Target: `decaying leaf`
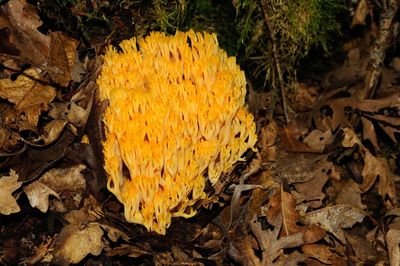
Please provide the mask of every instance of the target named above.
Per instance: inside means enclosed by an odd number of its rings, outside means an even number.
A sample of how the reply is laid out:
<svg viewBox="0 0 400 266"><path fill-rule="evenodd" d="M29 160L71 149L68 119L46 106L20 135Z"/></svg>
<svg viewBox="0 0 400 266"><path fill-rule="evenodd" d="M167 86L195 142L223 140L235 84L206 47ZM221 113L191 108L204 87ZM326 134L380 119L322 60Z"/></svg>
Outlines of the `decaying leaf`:
<svg viewBox="0 0 400 266"><path fill-rule="evenodd" d="M397 201L395 190L394 180L394 176L391 171L386 161L380 158L373 156L371 152L367 149L363 145L352 128L347 127L343 129L344 137L342 144L345 147L353 147L354 145L358 145L364 157L364 167L362 171L362 183L360 186L361 191L364 192L368 191L375 183L378 178L377 186L379 194L384 198L388 196L392 203L396 203Z"/></svg>
<svg viewBox="0 0 400 266"><path fill-rule="evenodd" d="M318 225L326 231L331 233L339 239L342 243L346 243L345 235L343 229L352 227L355 223L360 222L364 219L365 213L353 206L344 204L342 205L336 205L328 207L323 208L318 210L307 213L304 220L307 224L314 225Z"/></svg>
<svg viewBox="0 0 400 266"><path fill-rule="evenodd" d="M100 254L104 246L102 238L103 234L103 231L97 223L88 223L85 227L81 227L73 224L65 225L57 237L55 244L54 251L52 252L53 256L53 262L59 265L65 265L74 264L78 263L89 254L92 254L96 256Z"/></svg>
<svg viewBox="0 0 400 266"><path fill-rule="evenodd" d="M49 52L51 39L50 37L43 34L37 29L42 23L34 6L28 3L24 0L12 0L1 6L1 11L0 15L4 18L3 22L10 32L10 41L20 52L21 57L26 59L38 66L45 64Z"/></svg>
<svg viewBox="0 0 400 266"><path fill-rule="evenodd" d="M354 180L350 179L345 181L337 196L335 201L338 205L342 204L346 204L350 203L354 206L362 210L366 209L368 207L366 205L362 204L361 197L362 192L359 186Z"/></svg>
<svg viewBox="0 0 400 266"><path fill-rule="evenodd" d="M78 41L67 36L60 32L54 32L50 34L51 39L49 53L49 57L47 69L49 73L51 80L58 84L62 86L67 86L72 79L73 79L72 72L75 65L80 65L77 55L76 49L78 44ZM75 80L73 81L79 82L81 78L79 74L74 76Z"/></svg>
<svg viewBox="0 0 400 266"><path fill-rule="evenodd" d="M353 19L351 25L353 27L357 25L365 25L366 22L365 22L367 15L371 13L373 11L371 10L372 6L370 7L369 7L366 0L360 0L358 3L357 7L353 16Z"/></svg>
<svg viewBox="0 0 400 266"><path fill-rule="evenodd" d="M297 192L301 194L301 198L297 197L297 200L305 201L309 207L314 208L318 208L322 206L322 202L325 198L325 194L322 190L329 178L329 173L332 172L333 164L327 161L323 158L320 160L316 160L313 165L310 172L306 172L306 176L307 174L313 177L311 179L304 182L298 182L294 184Z"/></svg>
<svg viewBox="0 0 400 266"><path fill-rule="evenodd" d="M14 213L20 212L20 208L17 203L15 198L11 194L21 186L22 182L18 182L18 180L19 176L17 175L15 171L11 170L8 176L4 176L0 177L0 214L8 215Z"/></svg>
<svg viewBox="0 0 400 266"><path fill-rule="evenodd" d="M49 196L51 195L59 199L59 194L54 191L39 181L36 181L24 187L23 189L29 200L31 206L35 208L35 207L39 209L43 213L47 212L49 205Z"/></svg>
<svg viewBox="0 0 400 266"><path fill-rule="evenodd" d="M26 143L33 146L38 147L43 147L48 145L52 143L58 139L67 124L67 121L63 120L53 120L44 126L43 131L44 131L37 139L31 140L25 140Z"/></svg>
<svg viewBox="0 0 400 266"><path fill-rule="evenodd" d="M376 259L377 253L375 248L368 241L365 237L366 236L359 236L348 233L346 233L346 239L353 250L356 256L359 260L363 262L372 261Z"/></svg>
<svg viewBox="0 0 400 266"><path fill-rule="evenodd" d="M385 214L386 218L391 217L391 219L388 219L390 223L389 223L388 227L389 229L386 234L385 237L386 244L388 249L388 252L390 260L390 265L400 266L400 208L396 208Z"/></svg>
<svg viewBox="0 0 400 266"><path fill-rule="evenodd" d="M296 210L296 201L290 193L286 192L281 189L280 192L275 193L270 200L270 208L267 213L267 217L268 221L273 221L282 217L282 229L280 235L283 236L288 236L299 232L303 233L303 239L304 243L313 243L319 240L324 237L325 233L322 229L317 226L313 226L309 227L299 225L300 217L299 213Z"/></svg>
<svg viewBox="0 0 400 266"><path fill-rule="evenodd" d="M325 245L317 244L306 244L308 245L303 245L301 248L304 254L309 257L313 258L325 264L332 264L332 257L334 253L331 250L331 248Z"/></svg>
<svg viewBox="0 0 400 266"><path fill-rule="evenodd" d="M48 171L41 176L38 180L42 185L40 187L44 186L48 188L48 190L53 191L55 194L60 195L60 200L56 199L53 200L55 205L55 210L59 212L64 212L69 209L74 209L79 206L83 197L86 187L86 182L82 172L86 167L83 165L75 165L70 167L64 168L55 168Z"/></svg>
<svg viewBox="0 0 400 266"><path fill-rule="evenodd" d="M55 240L55 246L52 252L52 262L61 265L68 265L72 263L78 263L89 254L92 254L96 256L100 254L104 246L103 240L102 238L104 233L99 223L97 222L102 214L100 205L98 203L91 195L89 198L85 199L84 205L81 209L72 211L65 216L65 219L69 224L63 227L63 228Z"/></svg>
<svg viewBox="0 0 400 266"><path fill-rule="evenodd" d="M142 247L135 245L122 244L121 246L114 248L108 251L107 252L107 256L113 257L114 256L121 256L126 255L130 257L137 258L147 255L151 255L153 254L149 251L146 251L146 249Z"/></svg>
<svg viewBox="0 0 400 266"><path fill-rule="evenodd" d="M319 112L328 106L332 111L332 116L330 120L330 129L334 131L340 126L343 128L347 127L351 127L352 119L356 116L360 117L363 124L363 137L365 140L369 139L376 149L379 149L376 133L375 124L379 126L392 140L396 142L395 134L393 133L400 132L400 118L397 116L398 108L400 101L400 94L396 93L395 94L379 99L364 100L362 101L352 98L342 98L324 101L316 105L312 114L313 119L318 129L322 131L326 131L326 123L322 120L327 118L327 116L321 116Z"/></svg>
<svg viewBox="0 0 400 266"><path fill-rule="evenodd" d="M329 145L333 140L332 130L327 130L324 132L317 129L316 129L312 131L304 138L303 142L308 145L308 146L313 152L322 153L327 145Z"/></svg>
<svg viewBox="0 0 400 266"><path fill-rule="evenodd" d="M65 87L72 80L80 82L82 78L83 68L79 62L76 49L78 41L67 36L60 32L53 32L46 36L37 29L42 23L40 20L35 7L23 0L11 0L6 4L2 5L0 14L3 18L2 22L6 28L10 31L10 36L8 41L17 48L21 57L36 66L42 68L48 72L51 80L55 83Z"/></svg>
<svg viewBox="0 0 400 266"><path fill-rule="evenodd" d="M295 120L292 122L287 126L286 127L279 130L279 135L283 149L287 151L298 152L311 152L311 149L303 142L298 139L303 136L303 134L298 127L295 121Z"/></svg>

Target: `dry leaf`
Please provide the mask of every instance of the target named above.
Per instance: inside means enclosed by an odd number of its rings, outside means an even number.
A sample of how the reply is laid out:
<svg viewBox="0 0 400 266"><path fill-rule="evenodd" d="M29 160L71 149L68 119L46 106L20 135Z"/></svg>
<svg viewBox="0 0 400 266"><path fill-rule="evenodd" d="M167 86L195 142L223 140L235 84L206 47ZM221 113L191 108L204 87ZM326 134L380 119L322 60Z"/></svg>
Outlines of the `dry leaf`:
<svg viewBox="0 0 400 266"><path fill-rule="evenodd" d="M342 243L346 243L346 241L343 229L352 227L357 222L361 223L365 216L364 212L350 205L336 205L328 207L323 208L312 212L307 213L304 220L308 224L313 225L317 225L336 236Z"/></svg>
<svg viewBox="0 0 400 266"><path fill-rule="evenodd" d="M365 25L365 21L368 14L371 14L369 13L373 11L368 7L367 1L365 0L360 0L358 3L357 7L353 16L353 21L352 19L351 27L353 27L357 25Z"/></svg>
<svg viewBox="0 0 400 266"><path fill-rule="evenodd" d="M335 203L339 205L342 204L347 204L349 203L354 206L362 210L366 209L367 207L366 205L362 204L361 197L362 192L359 186L354 180L350 179L349 179L344 182L344 183L336 198Z"/></svg>
<svg viewBox="0 0 400 266"><path fill-rule="evenodd" d="M308 244L302 246L301 249L306 256L309 257L313 258L325 264L332 264L332 259L333 253L331 250L331 248L325 245L317 244Z"/></svg>
<svg viewBox="0 0 400 266"><path fill-rule="evenodd" d="M288 236L279 237L279 233L281 229L281 227L278 220L273 221L274 225L273 231L268 229L264 230L261 228L261 224L255 216L249 224L251 230L255 236L263 252L262 255L262 259L261 263L254 263L250 265L272 265L273 261L277 259L280 255L282 253L282 249L287 248L292 248L300 246L304 244L303 233L299 232Z"/></svg>
<svg viewBox="0 0 400 266"><path fill-rule="evenodd" d="M137 245L133 245L123 244L121 246L114 248L108 251L107 251L106 255L111 257L114 256L122 256L126 255L130 257L137 258L138 258L145 255L151 255L153 254L149 251L147 251L148 247L144 248Z"/></svg>
<svg viewBox="0 0 400 266"><path fill-rule="evenodd" d="M376 250L367 240L364 236L360 236L354 235L347 233L346 238L358 259L359 259L363 262L371 261L375 261L376 259L377 254Z"/></svg>
<svg viewBox="0 0 400 266"><path fill-rule="evenodd" d="M395 142L397 142L394 133L400 132L400 117L397 115L400 104L400 93L396 93L384 98L378 99L373 99L360 101L353 98L344 98L322 101L317 104L312 114L313 119L319 130L325 131L326 129L323 119L328 119L327 116L320 116L320 112L324 107L328 106L332 109L331 127L332 131L336 130L339 126L343 127L351 127L350 121L351 117L350 114L359 116L363 125L363 135L364 139L368 139L376 148L380 148L378 146L374 123L384 130L389 137Z"/></svg>
<svg viewBox="0 0 400 266"><path fill-rule="evenodd" d="M392 202L388 205L395 204L397 200L395 191L394 176L389 168L389 166L385 160L381 158L377 158L373 156L369 150L365 148L361 142L352 128L343 128L344 138L342 142L343 147L352 147L357 144L360 148L360 151L365 154L364 157L364 167L362 173L363 180L360 186L361 192L365 192L369 190L376 182L376 181L379 176L379 180L377 184L378 191L382 198L386 199L387 195Z"/></svg>
<svg viewBox="0 0 400 266"><path fill-rule="evenodd" d="M36 181L24 187L23 189L27 196L32 207L37 208L43 213L47 212L49 205L49 197L50 195L54 196L59 199L60 199L58 193L57 193L39 181Z"/></svg>
<svg viewBox="0 0 400 266"><path fill-rule="evenodd" d="M296 209L296 202L294 198L290 193L286 192L281 189L280 192L275 193L270 200L270 207L267 213L267 217L268 221L274 221L278 219L278 217L282 217L282 229L280 235L283 236L288 236L299 232L303 232L303 239L305 243L313 243L319 240L325 236L325 232L321 229L316 226L307 227L298 225L300 221L300 216Z"/></svg>
<svg viewBox="0 0 400 266"><path fill-rule="evenodd" d="M372 187L375 182L376 178L379 177L379 180L377 186L379 194L385 199L387 195L395 204L396 202L396 195L393 175L387 163L384 159L374 157L371 153L367 152L364 159L364 167L362 173L363 179L363 183L360 189L364 192L368 190Z"/></svg>
<svg viewBox="0 0 400 266"><path fill-rule="evenodd" d="M63 227L63 228L55 240L55 245L53 253L52 251L53 258L52 262L61 265L68 265L72 263L78 263L89 254L92 254L96 256L100 254L104 246L103 241L103 233L102 226L98 222L102 215L101 207L97 201L91 196L85 199L84 206L78 210L73 210L64 217L69 224ZM79 180L78 183L82 183Z"/></svg>
<svg viewBox="0 0 400 266"><path fill-rule="evenodd" d="M67 225L63 227L63 228L57 237L55 243L54 251L52 252L53 258L53 263L60 265L66 265L79 263L83 259L89 254L96 256L100 255L101 252L104 246L102 238L103 236L103 231L98 223L90 223L83 227L72 224Z"/></svg>
<svg viewBox="0 0 400 266"><path fill-rule="evenodd" d="M75 64L80 65L79 61L77 58L76 49L78 44L77 40L71 38L60 32L54 32L50 34L51 40L47 70L48 70L50 77L54 82L62 86L66 87L72 79L72 72ZM76 79L80 76L76 75ZM74 80L78 82L81 80Z"/></svg>
<svg viewBox="0 0 400 266"><path fill-rule="evenodd" d="M299 138L303 136L302 132L298 128L296 123L294 119L291 123L284 128L279 129L279 135L281 143L282 146L284 150L288 151L299 152L311 152L311 149L304 143L299 140Z"/></svg>
<svg viewBox="0 0 400 266"><path fill-rule="evenodd" d="M27 140L25 140L26 143L33 146L38 147L43 147L48 145L52 143L58 139L67 124L67 121L63 120L53 120L46 124L43 129L44 133L40 135L37 139L31 141Z"/></svg>
<svg viewBox="0 0 400 266"><path fill-rule="evenodd" d="M322 190L329 178L328 172L329 174L333 167L332 163L325 160L321 160L315 162L312 169L308 174L313 178L305 182L295 183L294 185L296 189L302 196L301 200L306 202L309 207L314 208L318 208L322 206L322 202L325 197L325 195Z"/></svg>
<svg viewBox="0 0 400 266"><path fill-rule="evenodd" d="M54 199L53 201L55 205L55 210L59 212L64 212L68 209L74 209L80 205L84 193L86 189L86 183L85 178L81 172L87 167L81 164L65 168L55 168L48 171L44 174L37 180L39 181L53 191L59 194L61 199Z"/></svg>
<svg viewBox="0 0 400 266"><path fill-rule="evenodd" d="M20 212L20 208L17 203L15 198L11 194L21 186L22 182L18 182L19 175L13 170L11 170L8 176L2 176L0 179L0 214L8 215L14 213Z"/></svg>
<svg viewBox="0 0 400 266"><path fill-rule="evenodd" d="M317 129L315 129L308 134L303 141L312 151L318 153L322 153L327 145L331 144L333 140L332 130L327 130L324 132Z"/></svg>
<svg viewBox="0 0 400 266"><path fill-rule="evenodd" d="M400 208L395 208L386 214L385 217L394 216L390 222L388 226L389 230L387 232L385 236L385 239L388 251L390 261L390 265L399 266L400 264Z"/></svg>
<svg viewBox="0 0 400 266"><path fill-rule="evenodd" d="M11 0L1 6L0 13L3 18L3 22L10 32L10 41L20 52L21 57L25 58L37 66L45 65L50 47L50 37L43 34L37 29L42 23L38 15L35 7L24 0Z"/></svg>

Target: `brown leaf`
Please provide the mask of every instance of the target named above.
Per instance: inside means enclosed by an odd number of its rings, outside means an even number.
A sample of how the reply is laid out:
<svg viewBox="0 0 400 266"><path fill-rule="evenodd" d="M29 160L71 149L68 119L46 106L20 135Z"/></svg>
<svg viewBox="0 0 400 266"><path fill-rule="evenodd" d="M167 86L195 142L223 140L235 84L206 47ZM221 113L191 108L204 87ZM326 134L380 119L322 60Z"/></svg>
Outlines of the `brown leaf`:
<svg viewBox="0 0 400 266"><path fill-rule="evenodd" d="M273 261L277 259L282 253L282 249L287 248L292 248L300 246L304 244L303 233L299 232L289 236L285 236L279 237L279 233L282 227L279 225L279 221L275 220L273 230L268 229L264 230L261 228L261 224L254 216L253 220L249 224L252 232L255 236L263 252L262 255L262 259L261 263L254 263L251 265L272 265Z"/></svg>
<svg viewBox="0 0 400 266"><path fill-rule="evenodd" d="M371 261L375 261L376 259L377 253L375 248L369 243L365 237L366 236L361 236L353 235L347 232L346 237L346 238L358 259L359 259L363 262Z"/></svg>
<svg viewBox="0 0 400 266"><path fill-rule="evenodd" d="M331 129L324 132L317 129L315 129L308 134L303 141L312 151L318 153L322 153L327 145L331 144L332 140L333 142L333 137Z"/></svg>
<svg viewBox="0 0 400 266"><path fill-rule="evenodd" d="M83 259L89 254L96 256L100 255L101 252L104 246L102 238L103 236L103 232L98 223L88 223L85 227L81 227L73 224L65 225L57 237L55 241L55 245L54 249L52 253L53 257L53 263L60 265L66 265L79 263Z"/></svg>
<svg viewBox="0 0 400 266"><path fill-rule="evenodd" d="M11 194L21 186L22 182L18 182L18 178L19 178L15 171L11 170L8 176L2 176L0 179L0 214L8 215L14 213L20 212L20 208L17 203L15 198Z"/></svg>
<svg viewBox="0 0 400 266"><path fill-rule="evenodd" d="M296 123L294 119L291 123L284 128L280 128L278 133L280 138L282 147L287 151L300 152L311 152L311 149L304 143L299 140L299 138L303 136L302 132L298 128Z"/></svg>
<svg viewBox="0 0 400 266"><path fill-rule="evenodd" d="M361 121L363 124L363 134L365 139L369 139L374 146L378 147L374 125L372 121L379 125L392 139L395 143L397 141L394 135L394 132L399 132L400 118L395 114L391 114L390 109L398 110L400 106L400 93L396 93L384 98L360 101L353 98L342 98L330 100L320 103L316 106L312 115L315 123L318 129L324 131L326 129L322 120L328 118L325 116L321 117L319 114L321 109L326 106L328 106L332 109L331 128L332 130L336 130L339 126L343 127L351 127L350 119L351 117L347 115L346 110L351 110L354 116L354 111L357 111L357 115L361 115Z"/></svg>
<svg viewBox="0 0 400 266"><path fill-rule="evenodd" d="M77 58L76 49L78 44L77 40L71 38L60 32L52 32L50 35L51 39L48 64L47 69L49 73L51 80L60 85L66 87L72 79L72 72L74 68L78 67L74 65L80 65L79 61ZM73 78L77 79L80 76L75 73L76 77ZM75 81L79 82L81 79Z"/></svg>
<svg viewBox="0 0 400 266"><path fill-rule="evenodd" d="M344 138L342 142L343 147L353 147L354 145L358 145L362 153L364 153L364 166L362 172L363 181L360 188L363 193L369 190L375 184L378 177L380 178L377 184L378 191L382 198L386 198L387 195L392 202L392 203L396 203L397 201L395 190L394 178L392 173L387 163L384 159L375 157L366 149L358 138L356 134L352 128L346 128L343 130L344 134Z"/></svg>
<svg viewBox="0 0 400 266"><path fill-rule="evenodd" d="M396 197L394 179L393 175L391 172L387 163L384 159L374 157L371 153L367 152L364 159L364 168L362 172L363 179L363 183L360 188L363 193L373 186L375 181L378 176L379 180L377 185L379 194L385 199L387 195L395 204L396 202Z"/></svg>
<svg viewBox="0 0 400 266"><path fill-rule="evenodd" d="M24 0L12 0L1 6L0 15L3 19L3 24L7 23L6 26L9 30L11 34L10 37L10 41L20 52L21 56L37 66L40 66L46 63L50 45L51 38L41 33L37 28L42 24L34 6L28 3Z"/></svg>
<svg viewBox="0 0 400 266"><path fill-rule="evenodd" d="M26 143L32 146L39 147L43 147L48 145L52 143L58 139L67 124L67 121L63 120L51 120L43 129L44 133L37 139L33 140L34 141L25 140Z"/></svg>
<svg viewBox="0 0 400 266"><path fill-rule="evenodd" d="M325 245L317 244L306 244L308 245L303 245L301 248L304 254L321 262L325 264L332 264L332 259L333 253L329 247Z"/></svg>
<svg viewBox="0 0 400 266"><path fill-rule="evenodd" d="M400 264L400 213L400 209L398 208L397 208L392 211L392 215L397 216L391 221L389 225L389 229L386 234L385 236L385 240L388 250L389 257L390 261L390 265L394 265L399 266ZM387 216L388 214L384 215Z"/></svg>
<svg viewBox="0 0 400 266"><path fill-rule="evenodd" d="M83 197L86 187L86 182L82 172L86 167L83 165L76 165L66 168L55 168L48 171L41 176L38 181L39 181L53 191L60 194L61 199L59 200L55 199L54 202L56 204L55 209L57 211L62 212L66 209L74 209L79 206Z"/></svg>
<svg viewBox="0 0 400 266"><path fill-rule="evenodd" d="M107 251L106 255L111 257L116 256L122 256L126 255L133 258L138 258L142 256L148 255L152 255L152 254L149 250L148 252L149 247L144 248L137 245L133 245L123 244L120 246L112 249L108 251Z"/></svg>
<svg viewBox="0 0 400 266"><path fill-rule="evenodd" d="M49 197L50 195L54 196L59 199L59 194L54 191L39 181L36 181L24 187L23 189L29 200L31 206L35 208L35 207L39 209L43 213L47 212L49 205Z"/></svg>
<svg viewBox="0 0 400 266"><path fill-rule="evenodd" d="M365 22L367 15L371 13L372 11L370 7L368 5L366 0L360 0L358 3L357 7L353 16L353 21L352 19L351 27L353 27L357 25L365 25L366 22Z"/></svg>
<svg viewBox="0 0 400 266"><path fill-rule="evenodd" d="M362 210L366 209L367 207L366 205L362 204L361 197L362 192L359 186L354 180L350 179L345 181L343 185L336 198L335 203L339 205L342 204L347 204L349 203L354 206Z"/></svg>
<svg viewBox="0 0 400 266"><path fill-rule="evenodd" d="M301 183L311 180L314 176L311 174L315 165L319 158L314 155L316 154L306 153L287 153L283 151L278 151L276 161L273 166L273 170L276 176L277 174L280 178L285 180L288 184Z"/></svg>
<svg viewBox="0 0 400 266"><path fill-rule="evenodd" d="M325 234L323 230L317 227L298 226L298 222L300 221L300 216L296 210L296 202L294 198L290 193L286 192L281 189L281 191L274 194L270 200L270 208L267 213L268 221L275 226L277 218L282 216L282 225L281 236L288 236L299 232L303 233L303 240L307 243L312 243L317 241L321 239Z"/></svg>
<svg viewBox="0 0 400 266"><path fill-rule="evenodd" d="M37 82L28 77L24 75L19 75L16 80L6 79L0 79L0 87L2 88L0 91L0 98L6 99L10 102L18 105L28 94L32 89L33 87L37 85ZM34 68L30 68L23 72L34 78L39 78L38 72ZM26 105L21 108L27 107ZM32 93L31 96L35 96Z"/></svg>
<svg viewBox="0 0 400 266"><path fill-rule="evenodd" d="M351 227L358 222L362 222L365 216L364 212L350 205L335 205L330 207L326 207L312 212L307 213L304 220L307 224L320 226L320 227L336 236L342 243L346 243L343 229Z"/></svg>
<svg viewBox="0 0 400 266"><path fill-rule="evenodd" d="M370 140L375 149L379 150L379 147L375 130L373 123L370 120L363 117L361 119L363 126L363 138L366 140Z"/></svg>
<svg viewBox="0 0 400 266"><path fill-rule="evenodd" d="M329 178L328 174L333 167L332 163L325 160L316 161L312 170L308 174L313 178L305 182L299 183L294 184L297 191L303 196L302 200L306 202L309 207L314 208L318 208L322 206L322 200L326 197L322 190Z"/></svg>

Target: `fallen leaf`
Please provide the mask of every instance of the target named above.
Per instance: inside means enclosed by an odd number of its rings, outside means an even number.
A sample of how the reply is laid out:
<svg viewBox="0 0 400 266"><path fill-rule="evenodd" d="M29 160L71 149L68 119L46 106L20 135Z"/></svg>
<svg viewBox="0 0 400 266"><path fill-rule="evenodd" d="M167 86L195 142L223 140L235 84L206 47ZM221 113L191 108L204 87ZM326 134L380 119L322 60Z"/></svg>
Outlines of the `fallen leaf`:
<svg viewBox="0 0 400 266"><path fill-rule="evenodd" d="M312 212L306 213L304 219L305 223L319 226L326 231L331 233L339 239L342 243L346 243L345 235L343 229L352 227L355 223L360 222L364 219L366 213L350 205L344 205L336 205L328 207L323 208Z"/></svg>
<svg viewBox="0 0 400 266"><path fill-rule="evenodd" d="M385 236L385 240L387 247L390 261L390 265L400 266L400 208L396 208L386 213L385 218L389 221L388 228L389 230L387 231Z"/></svg>
<svg viewBox="0 0 400 266"><path fill-rule="evenodd" d="M43 34L37 29L42 23L38 15L35 7L24 0L12 0L1 6L1 17L3 17L3 22L10 32L10 41L20 52L21 56L37 66L45 65L47 59L51 41L50 37Z"/></svg>
<svg viewBox="0 0 400 266"><path fill-rule="evenodd" d="M329 162L325 160L320 160L315 162L312 169L309 173L313 178L305 182L300 182L294 184L296 191L302 195L302 201L305 201L309 207L314 208L318 208L322 206L322 202L325 198L325 194L322 190L329 178L328 172L329 174L333 166L332 162Z"/></svg>
<svg viewBox="0 0 400 266"><path fill-rule="evenodd" d="M145 246L147 245L143 245L146 247L137 246L139 245L134 245L122 244L121 246L114 248L111 249L106 252L107 256L113 257L114 256L124 256L126 255L133 258L138 258L142 256L148 255L152 255L151 251L146 250L150 248Z"/></svg>
<svg viewBox="0 0 400 266"><path fill-rule="evenodd" d="M324 132L317 129L315 129L308 134L303 141L312 151L318 153L322 153L327 145L331 144L333 140L332 130L327 130Z"/></svg>
<svg viewBox="0 0 400 266"><path fill-rule="evenodd" d="M39 181L53 191L60 195L60 200L56 199L53 200L55 205L55 210L59 212L63 212L67 209L74 209L80 205L82 199L86 189L86 183L85 178L81 172L86 168L85 165L80 164L65 168L55 168L48 171L41 176L38 180Z"/></svg>
<svg viewBox="0 0 400 266"><path fill-rule="evenodd" d="M317 244L306 244L301 247L302 252L308 257L314 258L315 259L325 264L332 264L332 259L333 253L331 250L331 248L325 245Z"/></svg>
<svg viewBox="0 0 400 266"><path fill-rule="evenodd" d="M368 7L367 1L365 0L360 0L356 8L351 25L351 27L353 27L359 25L365 25L366 21L365 21L368 14L369 14L373 11Z"/></svg>
<svg viewBox="0 0 400 266"><path fill-rule="evenodd" d="M79 225L69 224L63 227L63 228L57 237L55 241L55 245L54 249L52 253L53 257L53 263L60 265L66 265L79 263L83 259L90 254L95 256L99 256L104 246L102 238L103 236L103 231L98 223L88 223L85 227L77 226Z"/></svg>
<svg viewBox="0 0 400 266"><path fill-rule="evenodd" d="M284 128L280 128L279 131L279 135L281 143L282 146L284 150L288 151L297 152L311 152L311 149L304 143L299 140L303 135L302 133L297 126L297 125L294 119L291 123Z"/></svg>
<svg viewBox="0 0 400 266"><path fill-rule="evenodd" d="M72 38L71 38L60 32L53 32L49 35L51 39L49 53L48 65L46 68L49 73L51 80L56 83L64 87L68 86L69 83L72 79L72 71L75 64L80 64L77 58L76 50L78 43L78 41ZM74 77L77 79L79 76ZM77 80L78 83L81 80Z"/></svg>
<svg viewBox="0 0 400 266"><path fill-rule="evenodd" d="M270 229L263 230L259 221L258 222L254 216L254 220L250 222L249 225L253 234L254 234L263 252L262 257L261 263L254 263L251 265L271 265L282 253L281 251L285 248L292 248L304 245L303 233L301 232L295 233L291 235L279 237L279 233L282 227L279 224L279 220L275 219L274 223L274 227L271 231Z"/></svg>
<svg viewBox="0 0 400 266"><path fill-rule="evenodd" d="M56 141L60 136L62 132L67 124L67 121L63 120L53 120L46 124L43 129L43 133L37 138L33 140L24 140L24 142L32 146L37 147L43 147L48 145Z"/></svg>
<svg viewBox="0 0 400 266"><path fill-rule="evenodd" d="M385 160L381 158L374 157L371 153L367 151L365 155L364 162L364 167L362 173L363 179L363 183L360 188L362 192L369 190L374 184L378 176L379 180L377 185L378 191L384 200L388 196L392 200L395 205L396 201L396 194L395 189L394 178L389 166Z"/></svg>
<svg viewBox="0 0 400 266"><path fill-rule="evenodd" d="M361 197L362 192L359 186L354 180L350 179L349 179L344 182L344 183L336 198L335 203L339 205L342 204L347 204L349 203L354 206L362 210L366 209L367 207L366 205L362 204Z"/></svg>
<svg viewBox="0 0 400 266"><path fill-rule="evenodd" d="M23 189L29 200L31 206L35 208L38 208L43 213L47 212L49 205L49 196L51 195L57 198L58 199L60 199L59 194L54 191L44 184L39 181L36 181L24 187Z"/></svg>
<svg viewBox="0 0 400 266"><path fill-rule="evenodd" d="M17 203L15 198L11 194L21 186L22 182L18 182L19 175L13 170L11 170L8 176L2 176L0 179L0 213L6 215L19 212L20 208Z"/></svg>
<svg viewBox="0 0 400 266"><path fill-rule="evenodd" d="M397 203L397 200L395 190L394 175L389 168L389 166L386 161L382 158L378 158L372 155L372 153L367 149L363 145L352 128L347 127L343 129L344 137L342 143L343 147L347 147L350 148L357 144L360 148L360 150L363 154L364 166L361 174L363 179L360 188L361 192L363 193L369 190L376 182L379 176L377 184L378 191L382 198L389 197L391 203L386 203L390 205Z"/></svg>
<svg viewBox="0 0 400 266"><path fill-rule="evenodd" d="M375 248L369 243L365 237L366 236L361 236L353 235L349 233L346 233L346 238L348 242L353 250L357 258L363 262L371 261L375 261L377 256L377 253Z"/></svg>

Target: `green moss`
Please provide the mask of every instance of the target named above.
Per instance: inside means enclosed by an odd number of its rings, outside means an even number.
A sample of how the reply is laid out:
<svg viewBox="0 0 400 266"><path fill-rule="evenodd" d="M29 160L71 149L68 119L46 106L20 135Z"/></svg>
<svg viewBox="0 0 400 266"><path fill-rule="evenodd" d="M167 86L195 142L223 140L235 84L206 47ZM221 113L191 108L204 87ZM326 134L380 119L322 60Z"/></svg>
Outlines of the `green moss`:
<svg viewBox="0 0 400 266"><path fill-rule="evenodd" d="M338 14L344 11L345 5L344 0L270 0L268 3L268 13L273 29L273 34L276 38L276 43L281 67L288 86L296 77L296 71L299 61L308 55L311 49L321 51L322 56L329 56L332 49L333 41L336 37L340 35L340 25L337 20ZM259 2L250 0L238 0L236 5L237 15L237 29L240 35L238 46L243 46L247 60L251 62L254 68L253 75L256 77L264 76L264 85L274 88L278 87L277 75L273 59L271 39L266 26Z"/></svg>

